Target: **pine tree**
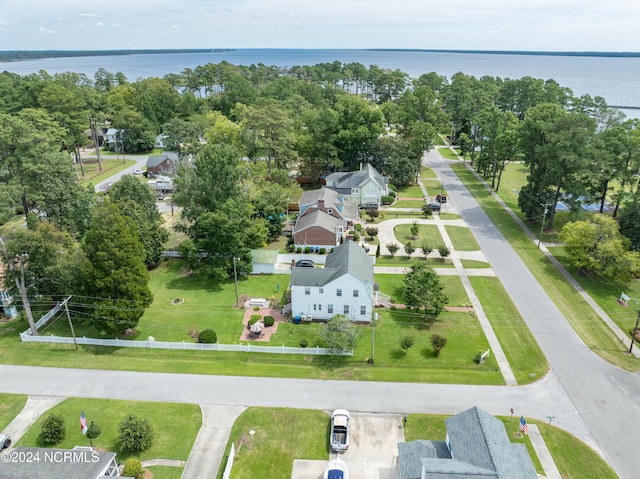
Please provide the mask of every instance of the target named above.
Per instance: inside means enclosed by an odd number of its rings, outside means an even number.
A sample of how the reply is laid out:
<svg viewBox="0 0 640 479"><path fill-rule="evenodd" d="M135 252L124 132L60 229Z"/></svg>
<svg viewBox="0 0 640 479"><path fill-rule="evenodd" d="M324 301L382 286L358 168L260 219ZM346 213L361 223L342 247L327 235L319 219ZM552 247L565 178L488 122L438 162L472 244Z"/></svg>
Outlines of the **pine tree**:
<svg viewBox="0 0 640 479"><path fill-rule="evenodd" d="M86 258L82 266L82 273L85 296L93 298L92 323L101 333L117 334L136 327L145 310L152 302L152 294L148 287L149 276L145 263L145 253L133 220L121 214L116 205L106 202L94 208L91 226L87 234L83 247Z"/></svg>

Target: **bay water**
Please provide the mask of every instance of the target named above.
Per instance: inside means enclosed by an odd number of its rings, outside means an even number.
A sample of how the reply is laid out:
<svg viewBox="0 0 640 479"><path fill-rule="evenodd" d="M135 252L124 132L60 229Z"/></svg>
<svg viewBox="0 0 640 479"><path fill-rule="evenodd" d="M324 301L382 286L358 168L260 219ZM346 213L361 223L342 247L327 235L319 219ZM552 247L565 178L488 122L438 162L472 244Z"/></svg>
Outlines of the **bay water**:
<svg viewBox="0 0 640 479"><path fill-rule="evenodd" d="M424 73L435 72L450 79L453 74L460 72L480 78L485 75L513 79L529 76L546 80L553 79L562 86L570 88L577 97L586 94L603 97L609 105L623 107L623 112L630 117L640 117L640 102L640 57L572 56L545 54L516 54L437 52L419 51L327 49L238 49L206 52L147 54L53 58L4 63L0 64L0 69L24 75L44 70L51 74L72 71L85 74L91 78L100 67L112 73L121 72L131 81L146 77L161 77L169 73L180 73L186 68L194 68L199 65L224 61L238 65L264 64L269 66L288 67L338 61L345 63L358 62L367 67L375 65L381 68L398 69L407 73L412 77L417 77Z"/></svg>

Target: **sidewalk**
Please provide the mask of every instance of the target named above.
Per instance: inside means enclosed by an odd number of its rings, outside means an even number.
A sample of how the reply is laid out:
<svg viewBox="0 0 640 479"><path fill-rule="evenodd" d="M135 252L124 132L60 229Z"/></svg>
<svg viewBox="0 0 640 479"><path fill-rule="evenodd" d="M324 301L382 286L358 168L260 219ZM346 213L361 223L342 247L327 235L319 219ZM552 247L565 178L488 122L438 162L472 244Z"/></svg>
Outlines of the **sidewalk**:
<svg viewBox="0 0 640 479"><path fill-rule="evenodd" d="M223 460L226 447L232 427L236 419L247 407L241 406L218 406L201 404L202 418L202 425L193 446L182 475L180 479L191 479L216 478Z"/></svg>
<svg viewBox="0 0 640 479"><path fill-rule="evenodd" d="M561 479L562 477L541 434L537 425L535 424L528 424L528 433L532 446L533 446L545 472L545 477L549 479Z"/></svg>

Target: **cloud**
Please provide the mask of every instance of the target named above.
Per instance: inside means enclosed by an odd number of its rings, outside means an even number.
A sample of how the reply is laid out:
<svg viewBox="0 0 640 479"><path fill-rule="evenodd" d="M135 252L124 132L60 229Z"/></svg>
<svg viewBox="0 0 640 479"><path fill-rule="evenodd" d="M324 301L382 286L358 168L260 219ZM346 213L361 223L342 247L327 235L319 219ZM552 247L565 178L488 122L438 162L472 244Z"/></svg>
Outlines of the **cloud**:
<svg viewBox="0 0 640 479"><path fill-rule="evenodd" d="M94 13L81 13L80 16L83 17L97 17L98 15Z"/></svg>
<svg viewBox="0 0 640 479"><path fill-rule="evenodd" d="M112 22L110 26L116 28L121 28L125 26L124 24L113 23Z"/></svg>
<svg viewBox="0 0 640 479"><path fill-rule="evenodd" d="M181 27L178 25L174 25L170 27L173 29L178 29Z"/></svg>
<svg viewBox="0 0 640 479"><path fill-rule="evenodd" d="M55 34L56 32L52 30L43 27L39 27L39 31L44 34Z"/></svg>
<svg viewBox="0 0 640 479"><path fill-rule="evenodd" d="M102 22L96 22L95 26L98 27L104 27L104 23Z"/></svg>
<svg viewBox="0 0 640 479"><path fill-rule="evenodd" d="M7 22L0 20L0 25L8 25L8 22Z"/></svg>

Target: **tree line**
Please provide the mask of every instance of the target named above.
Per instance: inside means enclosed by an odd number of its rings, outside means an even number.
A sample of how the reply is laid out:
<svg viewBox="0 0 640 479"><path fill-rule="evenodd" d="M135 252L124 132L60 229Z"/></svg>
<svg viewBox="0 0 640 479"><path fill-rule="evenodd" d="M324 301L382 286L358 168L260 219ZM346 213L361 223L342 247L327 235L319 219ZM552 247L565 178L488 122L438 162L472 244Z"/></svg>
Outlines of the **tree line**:
<svg viewBox="0 0 640 479"><path fill-rule="evenodd" d="M231 276L234 266L241 272L251 271L250 250L279 235L289 202L301 193L292 175L315 180L335 170L356 170L361 162L369 162L398 186L416 181L424 151L432 148L440 132L470 157L473 165L498 190L505 165L520 160L529 168L528 182L520 193L519 203L528 220L541 221L545 207L550 208L546 228L553 228L555 205L561 200L577 206L580 198L613 199L615 216L622 205L621 219L635 210L640 150L637 120L627 120L601 98L577 97L553 80L474 77L459 72L449 79L433 72L411 79L404 71L337 62L287 68L260 65L207 64L162 78L151 77L130 81L122 74L99 69L93 78L72 72L51 75L44 71L23 76L3 71L0 78L0 221L7 221L18 211L26 217L28 228L5 236L5 284L10 289L19 288L22 272L29 272L22 286L31 294L52 297L81 292L92 306L78 311L105 333L133 327L150 301L147 269L158 263L166 235L151 192L136 178L124 178L106 195L78 186L72 165L83 162L78 151L89 143L87 131L91 125L119 129L124 152L134 153L152 150L157 134L164 134L167 149L177 152L180 164L175 182L175 202L184 208L178 228L188 237L179 248L190 267L220 281ZM34 251L54 247L40 256ZM46 238L57 238L54 246Z"/></svg>

